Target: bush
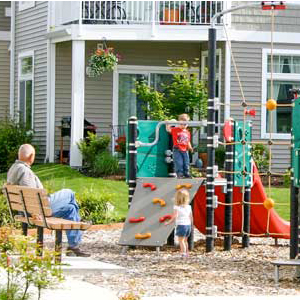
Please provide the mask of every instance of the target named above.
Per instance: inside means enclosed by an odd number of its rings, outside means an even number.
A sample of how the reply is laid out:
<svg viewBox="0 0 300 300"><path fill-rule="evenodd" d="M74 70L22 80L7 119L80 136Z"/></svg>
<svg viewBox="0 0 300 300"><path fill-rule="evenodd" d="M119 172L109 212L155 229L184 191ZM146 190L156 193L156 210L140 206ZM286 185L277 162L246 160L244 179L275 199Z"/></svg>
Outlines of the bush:
<svg viewBox="0 0 300 300"><path fill-rule="evenodd" d="M107 151L100 153L96 158L94 166L94 172L95 176L104 176L115 175L119 174L120 170L119 169L119 162L117 158Z"/></svg>
<svg viewBox="0 0 300 300"><path fill-rule="evenodd" d="M269 162L269 150L262 144L256 144L252 145L252 155L257 167L260 172L263 172L268 170Z"/></svg>
<svg viewBox="0 0 300 300"><path fill-rule="evenodd" d="M113 221L118 221L118 217L115 216L111 202L113 198L114 194L104 191L101 192L101 194L96 192L92 189L86 189L81 194L76 194L76 198L80 207L80 213L82 220L89 221L95 224L109 223Z"/></svg>
<svg viewBox="0 0 300 300"><path fill-rule="evenodd" d="M221 145L221 146L218 147L215 151L215 160L217 164L219 169L224 169L225 155L225 147Z"/></svg>
<svg viewBox="0 0 300 300"><path fill-rule="evenodd" d="M6 226L12 222L9 211L7 202L4 195L1 192L0 195L0 227L5 226ZM1 300L1 297L0 299Z"/></svg>
<svg viewBox="0 0 300 300"><path fill-rule="evenodd" d="M33 135L33 131L26 129L22 123L19 123L11 119L5 119L4 121L0 121L0 172L6 172L11 164L14 162L18 155L18 150L21 145L25 143L32 143Z"/></svg>
<svg viewBox="0 0 300 300"><path fill-rule="evenodd" d="M284 187L289 188L291 184L291 170L289 169L287 171L286 169L286 173L283 175L284 181Z"/></svg>
<svg viewBox="0 0 300 300"><path fill-rule="evenodd" d="M90 132L88 132L88 137L84 140L82 140L78 143L78 147L81 153L82 153L84 165L92 170L94 169L94 164L97 156L102 152L107 150L110 142L110 137L105 135L105 136L98 137L97 135Z"/></svg>

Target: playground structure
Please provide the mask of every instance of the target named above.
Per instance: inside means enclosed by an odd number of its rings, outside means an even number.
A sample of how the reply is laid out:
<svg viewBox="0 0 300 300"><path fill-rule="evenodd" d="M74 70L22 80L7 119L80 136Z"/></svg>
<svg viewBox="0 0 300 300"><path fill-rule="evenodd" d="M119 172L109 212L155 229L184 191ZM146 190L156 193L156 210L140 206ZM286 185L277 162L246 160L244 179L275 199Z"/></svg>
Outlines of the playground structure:
<svg viewBox="0 0 300 300"><path fill-rule="evenodd" d="M207 135L208 161L206 178L192 179L198 181L198 190L192 193L193 204L194 224L206 237L206 252L214 251L214 239L218 236L224 236L224 250L231 250L232 235L238 235L242 237L242 246L247 248L250 244L250 237L269 237L290 239L290 259L298 258L299 252L299 203L298 198L300 183L300 124L295 121L300 115L300 100L297 96L300 91L290 91L295 95L290 104L279 104L273 98L273 83L271 79L271 96L265 105L269 112L276 110L279 106L288 106L292 108L291 171L291 191L290 200L291 210L290 223L280 218L274 209L274 202L270 195L271 177L276 173L272 171L272 146L284 143L273 141L271 131L267 142L259 142L268 146L270 154L268 170L264 174L268 179L269 188L265 191L260 178L260 174L253 161L251 155L252 140L251 136L252 126L248 118L255 115L255 107L262 107L262 103L247 102L245 98L233 55L232 59L240 86L242 97L241 106L244 111L242 121L229 120L223 124L223 142L220 136L220 132L216 132L216 112L221 104L215 97L216 34L215 20L227 13L241 8L262 6L264 10L271 10L272 25L271 38L271 46L273 50L274 10L286 8L283 3L275 4L260 4L244 5L217 14L212 20L212 25L209 31L208 115L207 123L185 122L190 126L207 126ZM131 117L128 122L128 133L127 178L129 186L129 201L130 209L122 235L128 233L132 240L121 238L120 243L124 245L145 245L160 246L167 242L172 228L159 226L160 218L167 215L171 212L172 196L176 190L176 185L180 185L184 182L190 183L189 179L182 180L171 178L163 178L173 176L171 153L172 147L164 127L165 124L175 125L179 122L138 121L135 117ZM143 190L144 196L140 193L141 189L141 183L155 183L158 192L166 179L168 182L164 196L159 193L154 196L166 202L165 211L161 213L161 217L146 208L147 217L137 207L147 207L154 197L147 196L152 192ZM226 149L225 170L220 172L215 164L215 150L220 145L225 145ZM129 223L129 218L147 218L149 223L141 230L134 223ZM134 234L142 234L150 232L146 239L134 239ZM160 237L159 244L152 234L152 226ZM271 53L271 73L273 73L273 57ZM272 124L272 113L268 121ZM156 219L151 223L149 219Z"/></svg>

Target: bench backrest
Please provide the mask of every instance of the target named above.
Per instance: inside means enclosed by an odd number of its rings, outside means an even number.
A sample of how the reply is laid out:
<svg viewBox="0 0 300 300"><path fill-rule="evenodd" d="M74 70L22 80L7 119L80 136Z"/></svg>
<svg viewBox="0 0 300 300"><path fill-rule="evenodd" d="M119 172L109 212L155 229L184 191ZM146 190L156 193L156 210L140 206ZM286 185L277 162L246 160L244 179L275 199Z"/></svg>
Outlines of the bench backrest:
<svg viewBox="0 0 300 300"><path fill-rule="evenodd" d="M52 212L46 191L43 189L31 188L23 186L11 185L4 185L3 190L4 196L5 194L12 210L23 212L25 212L25 207L26 208L27 213L34 215L43 215L44 212L45 217L50 217L52 214ZM40 202L42 205L43 210L42 212ZM25 206L24 208L24 204L25 202Z"/></svg>

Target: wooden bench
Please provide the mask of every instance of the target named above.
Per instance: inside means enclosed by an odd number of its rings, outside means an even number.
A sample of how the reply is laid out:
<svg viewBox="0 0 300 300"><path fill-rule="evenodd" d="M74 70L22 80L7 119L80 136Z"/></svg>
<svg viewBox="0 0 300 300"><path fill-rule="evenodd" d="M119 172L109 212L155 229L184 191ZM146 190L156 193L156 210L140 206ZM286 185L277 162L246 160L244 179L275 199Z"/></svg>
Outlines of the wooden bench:
<svg viewBox="0 0 300 300"><path fill-rule="evenodd" d="M62 255L62 230L87 230L92 225L82 222L76 222L60 218L52 217L52 211L46 191L42 189L31 188L23 186L11 185L4 185L3 189L3 193L6 197L11 217L13 221L22 222L23 234L27 236L28 224L37 228L37 234L38 254L42 256L43 246L43 232L44 228L55 230L55 250L56 254L55 261L60 263ZM14 211L18 212L20 214L14 214Z"/></svg>
<svg viewBox="0 0 300 300"><path fill-rule="evenodd" d="M275 278L275 283L277 284L279 280L279 270L280 266L296 266L300 267L300 259L289 259L291 260L281 261L283 260L272 261L271 264L273 264L275 268L275 274L274 272Z"/></svg>

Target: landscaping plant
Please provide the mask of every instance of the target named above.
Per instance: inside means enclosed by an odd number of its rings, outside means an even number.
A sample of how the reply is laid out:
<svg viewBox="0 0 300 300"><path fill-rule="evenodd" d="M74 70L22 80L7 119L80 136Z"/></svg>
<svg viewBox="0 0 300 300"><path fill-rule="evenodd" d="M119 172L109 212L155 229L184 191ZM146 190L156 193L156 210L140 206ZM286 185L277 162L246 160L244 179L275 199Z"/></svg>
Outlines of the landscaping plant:
<svg viewBox="0 0 300 300"><path fill-rule="evenodd" d="M260 172L264 172L268 170L269 162L269 151L266 146L265 146L262 144L253 144L252 147L252 155L257 167Z"/></svg>
<svg viewBox="0 0 300 300"><path fill-rule="evenodd" d="M33 135L33 131L25 127L22 122L18 122L12 119L7 118L0 122L0 172L6 172L10 166L16 159L18 156L18 150L21 145L25 143L32 143Z"/></svg>
<svg viewBox="0 0 300 300"><path fill-rule="evenodd" d="M89 132L88 131L88 136L87 138L82 140L78 143L78 147L81 153L82 153L84 166L88 168L88 173L90 173L90 175L94 175L93 173L95 169L95 165L96 157L101 153L107 150L110 142L110 137L106 135L100 137L93 133Z"/></svg>
<svg viewBox="0 0 300 300"><path fill-rule="evenodd" d="M98 224L109 223L113 221L120 221L115 216L114 211L109 208L113 208L112 201L114 194L110 192L104 191L98 192L91 188L89 189L84 189L82 193L76 194L76 198L80 207L80 215L83 220L92 222L94 224Z"/></svg>
<svg viewBox="0 0 300 300"><path fill-rule="evenodd" d="M173 72L174 70L173 78L170 84L161 85L164 89L164 92L159 92L148 86L147 81L136 81L136 92L140 99L141 99L146 103L143 107L147 115L154 120L177 119L178 115L184 113L188 113L192 118L195 114L201 120L206 118L207 110L207 89L204 83L198 80L197 72L193 71L192 67L196 67L198 64L198 59L196 59L190 66L187 61L183 60L175 62L168 61L168 64Z"/></svg>
<svg viewBox="0 0 300 300"><path fill-rule="evenodd" d="M38 299L40 299L42 290L55 284L63 280L63 276L60 266L54 263L55 252L45 250L43 256L36 256L37 245L31 237L22 236L13 234L11 229L1 228L0 231L0 267L4 269L6 273L6 283L0 289L1 300L20 300L31 299L28 292L30 286L35 286L38 291Z"/></svg>
<svg viewBox="0 0 300 300"><path fill-rule="evenodd" d="M94 167L94 175L98 177L102 177L119 174L119 161L117 157L113 156L110 152L106 151L104 151L96 156Z"/></svg>

